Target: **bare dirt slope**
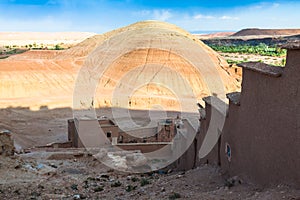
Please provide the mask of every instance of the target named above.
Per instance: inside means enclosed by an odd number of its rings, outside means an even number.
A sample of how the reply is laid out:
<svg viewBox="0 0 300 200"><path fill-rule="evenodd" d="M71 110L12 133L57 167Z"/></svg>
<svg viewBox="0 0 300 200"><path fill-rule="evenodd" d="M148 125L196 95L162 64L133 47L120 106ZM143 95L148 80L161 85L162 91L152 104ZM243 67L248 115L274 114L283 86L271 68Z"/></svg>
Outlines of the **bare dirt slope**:
<svg viewBox="0 0 300 200"><path fill-rule="evenodd" d="M106 39L124 31L129 30L142 30L143 27L159 27L172 30L176 33L189 38L202 47L205 52L209 55L217 68L224 83L226 91L233 91L239 89L239 84L230 75L227 71L228 67L227 63L217 54L201 42L192 37L190 34L175 26L165 23L151 21L149 22L142 22L118 29L102 35L97 35L86 40L67 50L58 52L40 51L30 51L23 54L12 56L8 59L0 60L0 97L1 107L14 106L28 106L34 108L41 106L58 107L72 107L72 98L75 80L78 72L86 57L99 45ZM121 66L126 62L132 62L137 65L147 58L160 62L164 62L163 58L167 55L163 52L155 51L150 55L145 51L137 51L130 54L133 59L129 60L125 57L120 59L113 64L115 69L107 73L108 77L120 73ZM184 63L182 59L173 55L173 65L186 70L186 72L182 71L183 75L188 78L193 85L194 89L198 91L202 90L202 85L197 86L197 82L201 82L200 78L189 69L188 63ZM110 99L99 99L99 106L109 106L111 103L104 103L110 101ZM108 97L114 88L114 84L107 84L106 90ZM196 98L200 98L201 94L199 91ZM193 82L194 77L198 81Z"/></svg>
<svg viewBox="0 0 300 200"><path fill-rule="evenodd" d="M45 105L51 107L71 106L73 86L77 71L76 64L77 59L69 60L60 60L48 59L44 57L53 57L56 52L28 52L23 55L15 55L6 60L6 59L0 61L0 90L1 92L0 96L1 108L10 106L15 107L19 106L24 107L30 107L34 108Z"/></svg>

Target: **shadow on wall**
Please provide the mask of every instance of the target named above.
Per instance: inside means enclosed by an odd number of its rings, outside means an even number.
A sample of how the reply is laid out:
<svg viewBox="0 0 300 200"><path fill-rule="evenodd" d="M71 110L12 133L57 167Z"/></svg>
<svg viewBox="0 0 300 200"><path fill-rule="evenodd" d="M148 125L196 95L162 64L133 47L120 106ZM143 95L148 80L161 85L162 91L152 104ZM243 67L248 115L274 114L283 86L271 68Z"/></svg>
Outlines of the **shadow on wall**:
<svg viewBox="0 0 300 200"><path fill-rule="evenodd" d="M244 177L262 185L284 184L300 186L300 125L300 95L298 91L300 91L300 42L284 46L288 50L286 66L284 68L266 65L262 63L252 62L241 64L243 71L242 91L228 94L229 106L224 127L218 142L207 156L201 159L192 159L199 150L207 131L210 121L211 113L214 111L218 112L216 107L212 106L208 100L204 98L206 103L205 112L205 118L201 117L201 128L195 139L194 144L185 154L186 157L180 158L177 162L177 167L181 167L182 160L188 161L183 168L199 166L201 164L206 163L220 165L222 169L226 172L227 176L234 176L238 175Z"/></svg>

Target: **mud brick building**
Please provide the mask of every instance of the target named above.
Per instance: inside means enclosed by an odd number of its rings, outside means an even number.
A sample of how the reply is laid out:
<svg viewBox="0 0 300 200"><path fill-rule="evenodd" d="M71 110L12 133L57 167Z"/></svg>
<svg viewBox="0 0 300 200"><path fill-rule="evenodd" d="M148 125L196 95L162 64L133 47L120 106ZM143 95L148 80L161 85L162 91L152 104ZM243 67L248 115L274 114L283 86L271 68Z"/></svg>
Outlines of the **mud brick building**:
<svg viewBox="0 0 300 200"><path fill-rule="evenodd" d="M288 50L286 66L282 67L271 66L258 62L251 62L240 64L243 71L242 91L226 94L229 101L229 106L223 102L227 109L226 113L222 113L218 107L223 103L212 104L210 99L215 97L204 98L205 104L205 116L200 117L201 124L199 132L196 136L194 143L185 154L186 155L178 160L188 156L192 158L177 167L183 169L187 169L205 163L219 165L223 169L227 176L238 176L245 177L261 185L269 185L281 183L296 185L300 186L300 43L298 42L284 46ZM198 153L205 137L210 123L212 112L225 115L225 122L222 130L214 130L219 132L220 136L218 141L208 155L203 158L196 157L196 160L191 159Z"/></svg>

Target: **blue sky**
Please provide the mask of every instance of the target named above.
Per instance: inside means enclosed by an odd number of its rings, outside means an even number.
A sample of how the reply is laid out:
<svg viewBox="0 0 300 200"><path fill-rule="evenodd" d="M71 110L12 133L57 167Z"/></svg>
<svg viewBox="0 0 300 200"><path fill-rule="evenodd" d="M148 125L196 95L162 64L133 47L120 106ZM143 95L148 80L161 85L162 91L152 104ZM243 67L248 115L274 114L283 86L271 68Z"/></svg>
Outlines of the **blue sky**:
<svg viewBox="0 0 300 200"><path fill-rule="evenodd" d="M150 0L146 1L142 0L0 0L0 31L49 31L53 32L64 31L71 31L92 32L101 33L139 21L144 20L159 20L173 23L191 32L220 31L236 31L245 28L300 28L300 1L278 0L279 1L261 0L200 0L196 1L186 0Z"/></svg>

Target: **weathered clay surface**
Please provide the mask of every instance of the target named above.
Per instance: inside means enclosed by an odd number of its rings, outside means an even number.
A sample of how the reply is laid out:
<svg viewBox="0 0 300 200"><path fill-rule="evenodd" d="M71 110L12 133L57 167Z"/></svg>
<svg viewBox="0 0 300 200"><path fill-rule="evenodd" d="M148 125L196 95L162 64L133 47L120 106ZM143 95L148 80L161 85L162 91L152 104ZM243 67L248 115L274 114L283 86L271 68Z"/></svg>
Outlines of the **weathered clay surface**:
<svg viewBox="0 0 300 200"><path fill-rule="evenodd" d="M186 37L202 48L205 53L205 56L209 55L210 59L216 67L224 84L226 92L236 91L239 87L239 83L235 79L230 76L229 68L226 62L213 51L201 42L194 38L190 34L171 24L149 21L151 22L142 22L118 29L102 35L96 35L67 50L59 52L55 51L51 52L47 51L31 51L24 54L16 55L0 61L0 97L1 107L16 106L28 106L32 108L38 108L45 105L51 108L56 107L71 107L75 80L78 72L88 55L106 39L128 30L143 30L144 27L148 27L166 29L174 31L180 37ZM130 52L115 61L106 73L107 77L113 77L118 80L126 71L126 65L129 68L142 63L147 59L160 64L165 64L178 71L180 75L187 79L188 82L196 93L197 100L209 93L203 89L203 79L198 75L190 64L183 58L176 55L171 52L152 49L143 49ZM135 101L134 108L147 108L149 105L143 103L145 98L139 94L147 89L149 93L159 96L153 99L151 104L164 104L171 109L176 109L177 107L172 95L163 88L154 85L150 85L135 92L133 99ZM98 91L102 91L101 96L96 106L111 106L111 96L116 83L105 78L100 80L100 84L110 82L101 86ZM168 81L180 87L180 83L176 82L178 74L170 74L167 70L163 70L156 75L164 82ZM153 69L147 68L144 74L146 76ZM208 59L206 56L202 59ZM181 89L184 93L184 88ZM196 55L201 57L202 55Z"/></svg>

